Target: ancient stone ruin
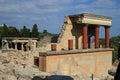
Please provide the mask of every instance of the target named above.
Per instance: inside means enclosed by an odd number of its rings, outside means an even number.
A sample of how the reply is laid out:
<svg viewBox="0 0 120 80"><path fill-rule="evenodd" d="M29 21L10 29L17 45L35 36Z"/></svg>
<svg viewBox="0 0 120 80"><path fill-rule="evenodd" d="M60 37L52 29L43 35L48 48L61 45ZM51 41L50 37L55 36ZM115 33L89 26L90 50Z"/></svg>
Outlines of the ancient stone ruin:
<svg viewBox="0 0 120 80"><path fill-rule="evenodd" d="M59 35L57 43L49 43L45 45L47 45L47 49L44 49L44 51L39 51L39 68L41 71L50 72L58 72L59 74L66 75L74 75L81 74L82 76L89 77L92 75L93 75L96 77L102 78L103 77L108 76L108 69L110 69L112 65L112 53L113 49L109 48L110 40L109 41L110 35L110 30L112 19L109 17L91 14L84 13L82 14L74 15L70 15L66 16L64 22L60 35ZM104 27L105 31L105 47L102 47L100 43L100 36L99 38L100 32L100 27Z"/></svg>
<svg viewBox="0 0 120 80"><path fill-rule="evenodd" d="M25 38L11 37L4 37L2 40L2 51L6 51L15 50L30 51L37 49L36 48L37 39L35 38Z"/></svg>
<svg viewBox="0 0 120 80"><path fill-rule="evenodd" d="M112 53L113 49L109 48L110 40L109 41L110 35L110 30L112 19L109 17L91 14L83 13L82 14L72 15L65 16L64 22L62 27L61 32L58 38L57 37L57 42L52 42L52 37L45 37L41 40L39 41L38 42L36 38L3 38L2 43L2 52L10 54L9 53L13 52L23 56L25 60L21 61L20 61L13 57L14 58L10 58L11 62L9 63L13 62L15 65L17 61L17 65L19 66L23 66L23 68L27 68L27 66L33 66L40 70L41 71L51 73L53 73L57 75L64 75L71 76L74 78L80 74L79 79L83 79L87 80L88 79L92 76L98 78L104 78L108 76L108 70L111 68L112 64ZM105 47L103 47L100 43L100 27L104 27L105 31ZM17 60L16 61L16 62L13 61Z"/></svg>

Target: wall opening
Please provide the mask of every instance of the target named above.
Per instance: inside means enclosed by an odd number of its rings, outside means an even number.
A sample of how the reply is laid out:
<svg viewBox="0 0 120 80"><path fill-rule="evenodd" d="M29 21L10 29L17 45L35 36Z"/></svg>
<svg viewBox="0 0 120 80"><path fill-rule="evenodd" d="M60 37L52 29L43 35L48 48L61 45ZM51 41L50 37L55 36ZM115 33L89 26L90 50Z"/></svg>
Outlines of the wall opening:
<svg viewBox="0 0 120 80"><path fill-rule="evenodd" d="M34 60L34 65L39 66L39 57L36 57L35 55Z"/></svg>

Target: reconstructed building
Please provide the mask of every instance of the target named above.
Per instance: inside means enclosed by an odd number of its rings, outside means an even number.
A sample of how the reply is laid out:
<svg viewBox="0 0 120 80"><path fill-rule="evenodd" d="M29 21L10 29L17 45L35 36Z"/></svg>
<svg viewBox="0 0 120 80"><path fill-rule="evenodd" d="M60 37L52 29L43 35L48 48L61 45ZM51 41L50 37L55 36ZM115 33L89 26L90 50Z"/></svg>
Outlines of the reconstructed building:
<svg viewBox="0 0 120 80"><path fill-rule="evenodd" d="M2 50L3 52L10 51L22 51L23 53L28 51L28 55L30 50L31 54L30 56L29 54L29 59L27 64L32 65L30 66L36 65L38 66L40 71L51 72L56 72L59 74L72 76L76 75L80 75L84 77L89 77L92 75L93 75L100 78L102 77L106 77L108 74L108 69L110 69L112 65L112 53L113 49L110 48L110 28L112 25L112 18L110 17L103 16L91 14L84 13L80 14L74 15L69 15L65 17L61 32L57 40L57 42L51 43L52 40L44 40L48 38L43 39L43 41L39 42L38 43L36 38L26 38L10 37L6 37L2 39ZM100 41L100 27L104 27L105 31L105 47L101 46ZM50 41L48 42L46 44L46 41ZM39 45L41 46L36 46Z"/></svg>
<svg viewBox="0 0 120 80"><path fill-rule="evenodd" d="M91 14L84 13L82 14L74 15L70 15L66 16L64 22L61 33L59 35L57 43L55 43L47 44L47 49L39 53L39 68L41 71L52 72L56 72L60 73L64 75L75 75L80 74L87 77L90 77L92 74L97 77L104 77L108 75L108 69L111 68L112 62L112 53L113 49L109 48L110 40L110 28L112 24L112 18L110 17L103 16ZM100 27L104 27L105 31L105 47L101 47L100 44L100 36L99 38L100 31Z"/></svg>
<svg viewBox="0 0 120 80"><path fill-rule="evenodd" d="M16 50L29 51L34 51L32 50L36 49L37 38L25 38L11 37L4 37L2 40L2 51L12 51Z"/></svg>

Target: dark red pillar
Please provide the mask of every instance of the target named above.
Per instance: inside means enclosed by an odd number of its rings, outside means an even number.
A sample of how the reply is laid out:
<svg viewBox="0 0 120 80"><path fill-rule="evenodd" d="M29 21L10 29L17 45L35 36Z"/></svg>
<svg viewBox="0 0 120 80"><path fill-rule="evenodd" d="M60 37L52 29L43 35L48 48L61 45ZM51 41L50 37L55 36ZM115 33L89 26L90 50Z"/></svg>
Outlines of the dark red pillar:
<svg viewBox="0 0 120 80"><path fill-rule="evenodd" d="M95 48L99 48L99 27L96 27L95 30Z"/></svg>
<svg viewBox="0 0 120 80"><path fill-rule="evenodd" d="M88 48L87 43L88 45L88 28L86 24L84 27L83 25L83 49L84 49Z"/></svg>
<svg viewBox="0 0 120 80"><path fill-rule="evenodd" d="M51 44L51 49L52 51L56 51L56 46L57 48L56 44Z"/></svg>
<svg viewBox="0 0 120 80"><path fill-rule="evenodd" d="M68 40L68 48L69 50L73 50L73 40L71 39L72 40Z"/></svg>
<svg viewBox="0 0 120 80"><path fill-rule="evenodd" d="M108 48L109 48L110 38L110 27L105 27L105 47Z"/></svg>

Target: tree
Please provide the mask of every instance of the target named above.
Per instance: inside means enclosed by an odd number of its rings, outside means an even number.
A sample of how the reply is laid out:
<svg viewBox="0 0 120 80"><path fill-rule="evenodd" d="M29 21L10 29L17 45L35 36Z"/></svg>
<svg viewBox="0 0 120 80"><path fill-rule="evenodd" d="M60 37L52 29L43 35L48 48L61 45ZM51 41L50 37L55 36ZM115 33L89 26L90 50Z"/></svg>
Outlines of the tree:
<svg viewBox="0 0 120 80"><path fill-rule="evenodd" d="M8 37L8 28L6 24L4 24L2 30L1 37Z"/></svg>
<svg viewBox="0 0 120 80"><path fill-rule="evenodd" d="M118 57L118 44L120 40L120 35L112 37L110 39L110 48L114 48L114 50L112 55L113 63ZM101 39L100 41L103 46L105 47L105 44L104 46L105 42L105 39Z"/></svg>
<svg viewBox="0 0 120 80"><path fill-rule="evenodd" d="M43 33L46 34L49 32L45 29L44 31L43 29Z"/></svg>
<svg viewBox="0 0 120 80"><path fill-rule="evenodd" d="M17 28L10 26L9 28L8 26L9 37L19 37L20 35L19 30Z"/></svg>
<svg viewBox="0 0 120 80"><path fill-rule="evenodd" d="M34 24L32 29L31 36L32 37L36 37L36 39L39 35L37 24Z"/></svg>
<svg viewBox="0 0 120 80"><path fill-rule="evenodd" d="M23 26L23 29L20 30L20 33L21 37L30 37L30 33L31 35L30 30L31 29L26 28L26 26Z"/></svg>
<svg viewBox="0 0 120 80"><path fill-rule="evenodd" d="M2 33L3 26L0 26L0 39L2 36L1 37Z"/></svg>
<svg viewBox="0 0 120 80"><path fill-rule="evenodd" d="M3 26L0 26L0 47L1 49L2 41L2 32Z"/></svg>
<svg viewBox="0 0 120 80"><path fill-rule="evenodd" d="M118 47L119 45L118 44L120 40L120 35L116 36L115 36L110 39L110 47L113 48L114 48L113 54L112 58L113 56L113 61L117 59L118 57Z"/></svg>

